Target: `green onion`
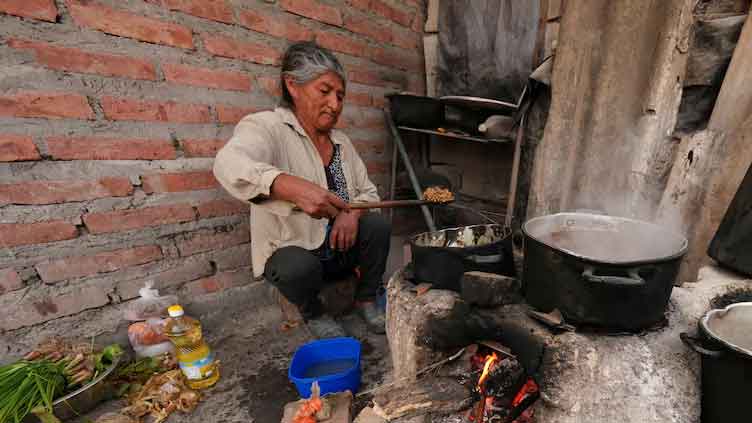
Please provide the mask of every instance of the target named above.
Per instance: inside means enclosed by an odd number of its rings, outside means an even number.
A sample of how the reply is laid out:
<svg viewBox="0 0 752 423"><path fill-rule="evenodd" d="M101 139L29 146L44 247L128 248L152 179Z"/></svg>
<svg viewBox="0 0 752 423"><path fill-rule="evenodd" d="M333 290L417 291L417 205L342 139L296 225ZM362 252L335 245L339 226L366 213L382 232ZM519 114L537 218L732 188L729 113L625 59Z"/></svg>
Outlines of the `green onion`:
<svg viewBox="0 0 752 423"><path fill-rule="evenodd" d="M52 414L52 402L66 388L65 362L56 363L45 360L37 361L21 361L10 365L0 366L0 423L19 423L33 410Z"/></svg>

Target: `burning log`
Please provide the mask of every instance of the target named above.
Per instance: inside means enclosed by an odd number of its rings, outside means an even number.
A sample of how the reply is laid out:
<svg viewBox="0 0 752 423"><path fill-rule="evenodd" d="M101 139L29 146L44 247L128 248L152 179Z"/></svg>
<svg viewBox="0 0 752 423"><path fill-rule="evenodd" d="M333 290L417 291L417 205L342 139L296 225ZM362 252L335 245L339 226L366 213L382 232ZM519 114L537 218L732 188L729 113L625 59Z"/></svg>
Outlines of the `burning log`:
<svg viewBox="0 0 752 423"><path fill-rule="evenodd" d="M399 418L410 417L431 413L437 413L444 414L458 411L468 408L472 403L472 396L468 389L453 379L438 377L431 377L419 380L413 385L396 388L377 394L374 398L374 412L382 418L389 421Z"/></svg>

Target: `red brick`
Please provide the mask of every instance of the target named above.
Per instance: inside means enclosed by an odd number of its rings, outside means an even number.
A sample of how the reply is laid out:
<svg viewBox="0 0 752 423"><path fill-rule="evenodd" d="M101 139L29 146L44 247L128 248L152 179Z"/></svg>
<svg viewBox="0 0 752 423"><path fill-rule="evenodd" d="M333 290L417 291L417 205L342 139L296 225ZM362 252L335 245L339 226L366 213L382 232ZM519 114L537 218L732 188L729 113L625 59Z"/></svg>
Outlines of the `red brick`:
<svg viewBox="0 0 752 423"><path fill-rule="evenodd" d="M26 224L12 223L0 224L0 245L5 248L23 245L39 244L52 242L76 238L78 235L78 229L72 224L62 221L50 221L44 222Z"/></svg>
<svg viewBox="0 0 752 423"><path fill-rule="evenodd" d="M9 204L36 205L83 201L109 197L123 197L132 194L133 188L128 178L104 178L97 181L32 181L0 185L0 205Z"/></svg>
<svg viewBox="0 0 752 423"><path fill-rule="evenodd" d="M52 69L84 73L98 74L108 76L118 76L136 79L149 80L156 80L156 71L154 66L147 61L130 57L86 52L79 49L60 47L46 43L25 41L26 40L10 39L7 44L12 48L33 50L39 63Z"/></svg>
<svg viewBox="0 0 752 423"><path fill-rule="evenodd" d="M392 39L391 43L394 45L407 50L417 50L420 45L419 36L409 30L406 34L395 32L392 35Z"/></svg>
<svg viewBox="0 0 752 423"><path fill-rule="evenodd" d="M183 12L192 15L216 21L233 24L233 16L232 9L225 0L145 0L149 3L158 4L166 8Z"/></svg>
<svg viewBox="0 0 752 423"><path fill-rule="evenodd" d="M0 134L0 162L23 161L38 160L41 158L37 149L30 136L27 136L8 134Z"/></svg>
<svg viewBox="0 0 752 423"><path fill-rule="evenodd" d="M282 95L281 83L279 77L271 77L261 76L257 78L258 84L262 87L264 91L273 97L281 97Z"/></svg>
<svg viewBox="0 0 752 423"><path fill-rule="evenodd" d="M423 34L424 28L424 26L426 19L421 10L413 16L413 21L411 26L411 30L416 33Z"/></svg>
<svg viewBox="0 0 752 423"><path fill-rule="evenodd" d="M176 243L181 256L187 256L207 251L220 250L233 246L249 242L250 238L248 226L240 225L227 232L204 232L195 234L190 238Z"/></svg>
<svg viewBox="0 0 752 423"><path fill-rule="evenodd" d="M69 293L51 295L47 294L43 296L31 295L27 297L15 307L15 312L6 314L0 322L0 330L12 330L41 323L65 316L77 314L88 309L101 307L108 304L110 300L104 287L96 285L85 285L81 287L76 287Z"/></svg>
<svg viewBox="0 0 752 423"><path fill-rule="evenodd" d="M53 137L47 139L48 150L52 158L60 160L167 160L176 158L176 153L172 142L168 140L122 139L87 137Z"/></svg>
<svg viewBox="0 0 752 423"><path fill-rule="evenodd" d="M0 4L0 12L12 15L52 22L56 22L57 14L57 9L53 0L3 0Z"/></svg>
<svg viewBox="0 0 752 423"><path fill-rule="evenodd" d="M0 269L0 295L23 288L24 286L23 282L15 270L11 268L5 269Z"/></svg>
<svg viewBox="0 0 752 423"><path fill-rule="evenodd" d="M298 24L295 20L287 18L282 15L276 15L266 14L256 10L240 10L238 13L238 23L241 25L254 31L285 39L292 41L301 41L310 40L314 37L312 30L302 25Z"/></svg>
<svg viewBox="0 0 752 423"><path fill-rule="evenodd" d="M352 140L353 144L360 155L381 155L384 153L386 146L384 140L373 141L357 140Z"/></svg>
<svg viewBox="0 0 752 423"><path fill-rule="evenodd" d="M382 95L378 95L376 96L372 96L372 100L373 106L382 109L388 104L388 102L387 98Z"/></svg>
<svg viewBox="0 0 752 423"><path fill-rule="evenodd" d="M337 26L342 26L343 22L340 10L336 7L324 4L316 0L279 0L280 7L289 12L322 22Z"/></svg>
<svg viewBox="0 0 752 423"><path fill-rule="evenodd" d="M380 42L387 43L392 41L392 32L387 28L374 22L372 18L360 15L353 15L351 14L345 18L344 27L352 32L364 35Z"/></svg>
<svg viewBox="0 0 752 423"><path fill-rule="evenodd" d="M372 49L371 49L367 43L358 41L348 36L336 33L328 32L319 32L316 36L316 40L318 44L331 50L361 57L367 57Z"/></svg>
<svg viewBox="0 0 752 423"><path fill-rule="evenodd" d="M348 4L352 7L365 11L369 11L371 6L371 0L348 0Z"/></svg>
<svg viewBox="0 0 752 423"><path fill-rule="evenodd" d="M186 123L207 123L211 122L211 118L208 106L197 104L184 104L172 102L160 102L142 101L125 98L117 98L109 96L102 97L101 102L106 118L112 120L155 121L164 121Z"/></svg>
<svg viewBox="0 0 752 423"><path fill-rule="evenodd" d="M143 190L148 193L182 192L187 191L211 189L217 187L218 183L214 177L212 171L199 171L195 172L169 173L142 175Z"/></svg>
<svg viewBox="0 0 752 423"><path fill-rule="evenodd" d="M355 66L348 66L348 80L358 83L375 86L394 87L398 87L401 85L396 82L390 81L380 72L366 68Z"/></svg>
<svg viewBox="0 0 752 423"><path fill-rule="evenodd" d="M217 105L216 108L218 116L218 121L221 123L228 123L235 124L241 120L241 119L249 114L254 113L259 111L260 109L253 107L237 107L222 105Z"/></svg>
<svg viewBox="0 0 752 423"><path fill-rule="evenodd" d="M369 107L367 106L371 106L372 102L370 94L363 92L356 92L348 89L345 99L345 103L348 104Z"/></svg>
<svg viewBox="0 0 752 423"><path fill-rule="evenodd" d="M69 257L59 260L43 263L36 265L36 270L44 282L49 283L101 273L111 272L128 267L147 263L161 259L163 255L159 246L142 246L133 248L110 251L88 256Z"/></svg>
<svg viewBox="0 0 752 423"><path fill-rule="evenodd" d="M397 23L405 27L410 27L412 22L412 17L410 13L398 9L381 0L371 0L369 6L372 11L381 16Z"/></svg>
<svg viewBox="0 0 752 423"><path fill-rule="evenodd" d="M398 51L391 49L380 48L371 50L371 60L376 63L397 69L408 70L420 70L423 66L419 56L411 54L406 51Z"/></svg>
<svg viewBox="0 0 752 423"><path fill-rule="evenodd" d="M250 283L253 279L248 269L240 269L231 271L224 272L205 278L189 282L184 285L184 288L191 297L217 292L234 287L241 286Z"/></svg>
<svg viewBox="0 0 752 423"><path fill-rule="evenodd" d="M186 157L215 157L218 151L228 142L224 140L201 140L191 139L189 140L182 140L180 143Z"/></svg>
<svg viewBox="0 0 752 423"><path fill-rule="evenodd" d="M250 77L245 73L212 69L179 64L166 64L162 64L162 69L168 82L185 85L240 91L249 91L251 87Z"/></svg>
<svg viewBox="0 0 752 423"><path fill-rule="evenodd" d="M0 116L5 116L29 118L59 118L94 119L94 114L85 96L78 94L58 92L36 91L25 91L18 94L5 96L0 96Z"/></svg>
<svg viewBox="0 0 752 423"><path fill-rule="evenodd" d="M244 42L222 36L214 35L204 35L204 46L208 52L216 56L239 59L261 64L272 65L277 65L280 63L281 53L277 50L262 43Z"/></svg>
<svg viewBox="0 0 752 423"><path fill-rule="evenodd" d="M226 216L249 213L249 203L234 199L221 199L199 204L197 208L199 219L206 219L216 217Z"/></svg>
<svg viewBox="0 0 752 423"><path fill-rule="evenodd" d="M193 43L191 30L184 26L141 16L131 13L117 10L90 0L65 0L70 12L75 22L80 26L84 26L110 34L152 43L167 45L189 49L193 49Z"/></svg>
<svg viewBox="0 0 752 423"><path fill-rule="evenodd" d="M192 206L185 204L173 205L150 207L140 209L122 210L108 212L90 213L83 216L83 220L90 233L96 234L125 231L168 224L182 223L195 220L195 213Z"/></svg>

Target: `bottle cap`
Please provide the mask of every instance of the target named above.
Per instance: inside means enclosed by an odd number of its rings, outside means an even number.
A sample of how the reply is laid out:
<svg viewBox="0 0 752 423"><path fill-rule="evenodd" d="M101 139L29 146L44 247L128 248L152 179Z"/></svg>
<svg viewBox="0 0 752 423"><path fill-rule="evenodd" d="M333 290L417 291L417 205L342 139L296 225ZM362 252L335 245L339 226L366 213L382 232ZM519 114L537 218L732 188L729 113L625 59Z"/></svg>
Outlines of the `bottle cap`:
<svg viewBox="0 0 752 423"><path fill-rule="evenodd" d="M169 307L168 308L168 313L170 317L180 317L184 315L184 311L182 307L179 305L173 305Z"/></svg>

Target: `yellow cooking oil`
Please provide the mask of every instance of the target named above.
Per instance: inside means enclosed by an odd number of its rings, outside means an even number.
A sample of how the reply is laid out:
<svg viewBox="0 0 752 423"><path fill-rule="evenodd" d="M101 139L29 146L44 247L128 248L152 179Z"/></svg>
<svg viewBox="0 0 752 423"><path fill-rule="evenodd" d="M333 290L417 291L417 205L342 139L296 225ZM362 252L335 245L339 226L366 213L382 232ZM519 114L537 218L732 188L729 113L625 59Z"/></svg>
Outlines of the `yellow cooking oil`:
<svg viewBox="0 0 752 423"><path fill-rule="evenodd" d="M218 365L207 343L203 340L201 323L197 320L184 314L183 308L179 305L173 305L168 308L169 317L165 327L166 334L171 341L175 345L179 366L186 377L188 386L193 389L204 389L213 386L220 377Z"/></svg>

